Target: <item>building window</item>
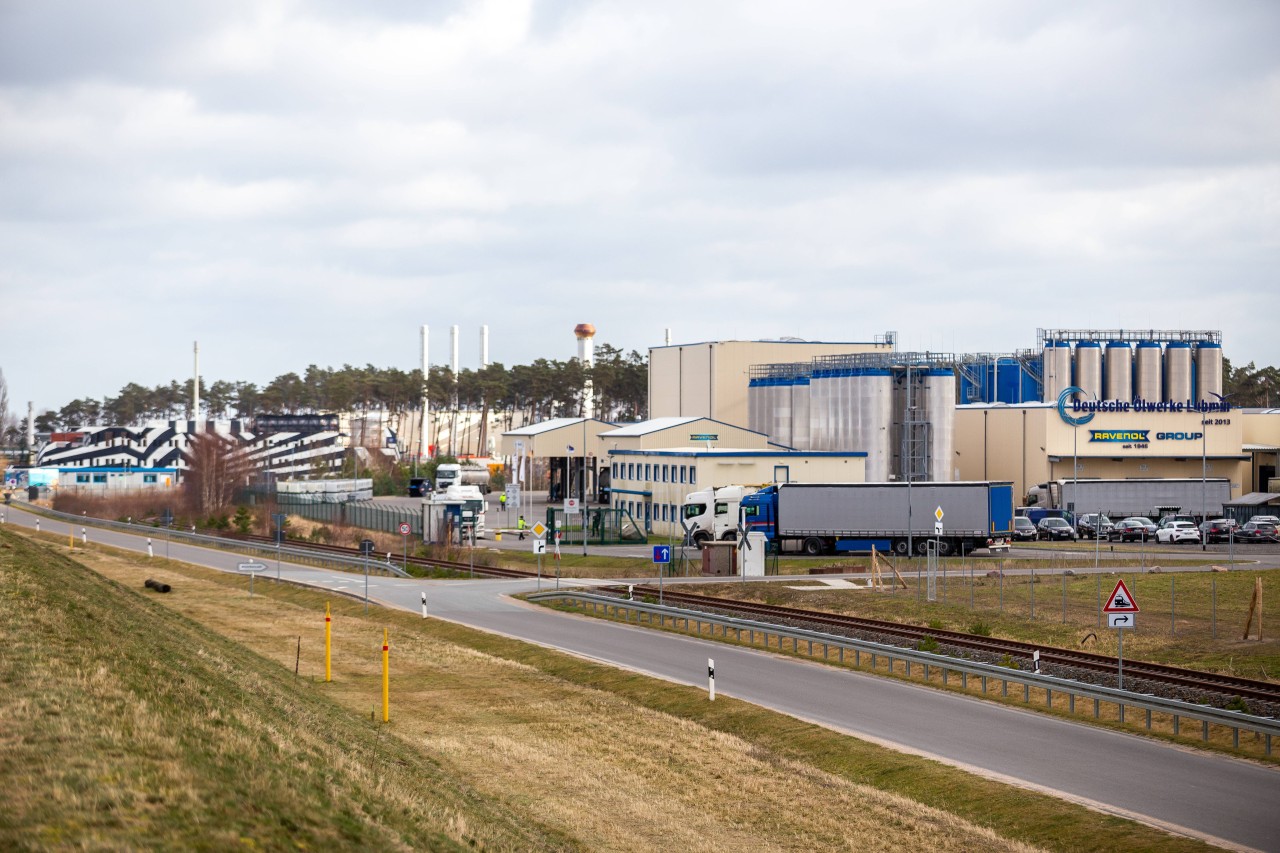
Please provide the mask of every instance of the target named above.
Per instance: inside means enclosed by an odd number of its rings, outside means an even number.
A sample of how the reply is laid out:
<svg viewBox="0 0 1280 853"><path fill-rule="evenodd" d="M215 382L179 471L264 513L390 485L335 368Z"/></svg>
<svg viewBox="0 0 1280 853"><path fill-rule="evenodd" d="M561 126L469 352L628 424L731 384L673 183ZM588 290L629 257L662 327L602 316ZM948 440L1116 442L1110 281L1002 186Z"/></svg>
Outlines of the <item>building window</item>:
<svg viewBox="0 0 1280 853"><path fill-rule="evenodd" d="M90 476L87 474L76 474L76 483L86 483L86 484L90 482Z"/></svg>
<svg viewBox="0 0 1280 853"><path fill-rule="evenodd" d="M647 483L651 478L651 464L646 462L645 467L645 472L644 479Z"/></svg>
<svg viewBox="0 0 1280 853"><path fill-rule="evenodd" d="M92 474L92 483L98 483L105 484L107 481L107 477L105 473L99 474Z"/></svg>
<svg viewBox="0 0 1280 853"><path fill-rule="evenodd" d="M689 466L689 480L690 484L696 484L696 466Z"/></svg>
<svg viewBox="0 0 1280 853"><path fill-rule="evenodd" d="M685 466L679 466L680 478L680 483L686 483L686 470Z"/></svg>
<svg viewBox="0 0 1280 853"><path fill-rule="evenodd" d="M661 482L668 482L668 465L664 464L661 467Z"/></svg>
<svg viewBox="0 0 1280 853"><path fill-rule="evenodd" d="M627 479L631 480L635 480L635 463L628 463L628 475Z"/></svg>
<svg viewBox="0 0 1280 853"><path fill-rule="evenodd" d="M157 475L153 474L143 474L143 480L144 484L155 484L157 481Z"/></svg>
<svg viewBox="0 0 1280 853"><path fill-rule="evenodd" d="M618 463L615 462L611 464L611 475L614 479L618 477Z"/></svg>

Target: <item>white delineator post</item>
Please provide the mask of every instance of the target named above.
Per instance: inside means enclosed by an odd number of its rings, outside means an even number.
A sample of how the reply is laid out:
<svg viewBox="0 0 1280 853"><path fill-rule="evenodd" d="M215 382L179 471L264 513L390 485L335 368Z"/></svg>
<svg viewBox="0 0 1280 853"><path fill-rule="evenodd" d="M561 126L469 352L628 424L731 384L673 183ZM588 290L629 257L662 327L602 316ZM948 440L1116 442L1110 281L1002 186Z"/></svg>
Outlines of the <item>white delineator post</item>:
<svg viewBox="0 0 1280 853"><path fill-rule="evenodd" d="M154 557L152 541L149 537L147 540L147 547L148 559Z"/></svg>
<svg viewBox="0 0 1280 853"><path fill-rule="evenodd" d="M715 701L715 677L714 660L709 657L708 662L709 701Z"/></svg>
<svg viewBox="0 0 1280 853"><path fill-rule="evenodd" d="M425 591L421 592L421 600L422 616L424 619L428 618L427 599Z"/></svg>

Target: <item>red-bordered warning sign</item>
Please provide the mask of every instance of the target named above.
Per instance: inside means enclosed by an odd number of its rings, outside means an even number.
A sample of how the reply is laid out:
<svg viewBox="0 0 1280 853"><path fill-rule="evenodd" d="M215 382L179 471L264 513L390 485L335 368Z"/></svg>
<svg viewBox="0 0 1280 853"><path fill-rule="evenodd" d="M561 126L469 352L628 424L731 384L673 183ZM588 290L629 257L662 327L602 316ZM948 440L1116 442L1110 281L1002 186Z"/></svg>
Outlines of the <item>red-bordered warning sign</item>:
<svg viewBox="0 0 1280 853"><path fill-rule="evenodd" d="M1104 613L1136 613L1141 611L1122 579L1117 583L1106 604L1103 608Z"/></svg>

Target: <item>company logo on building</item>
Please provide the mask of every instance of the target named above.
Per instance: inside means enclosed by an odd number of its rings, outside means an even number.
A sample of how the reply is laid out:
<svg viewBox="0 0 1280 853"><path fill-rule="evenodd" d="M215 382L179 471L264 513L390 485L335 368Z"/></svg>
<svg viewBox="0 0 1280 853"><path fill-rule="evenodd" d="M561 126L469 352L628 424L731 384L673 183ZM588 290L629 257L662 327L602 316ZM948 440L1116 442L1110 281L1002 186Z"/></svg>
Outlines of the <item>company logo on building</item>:
<svg viewBox="0 0 1280 853"><path fill-rule="evenodd" d="M1083 389L1077 386L1070 386L1062 391L1058 398L1057 409L1061 419L1068 424L1074 427L1086 424L1093 420L1095 415L1092 411L1078 417L1073 417L1067 413L1067 403L1072 395L1084 393Z"/></svg>
<svg viewBox="0 0 1280 853"><path fill-rule="evenodd" d="M1090 430L1090 442L1147 442L1150 430Z"/></svg>

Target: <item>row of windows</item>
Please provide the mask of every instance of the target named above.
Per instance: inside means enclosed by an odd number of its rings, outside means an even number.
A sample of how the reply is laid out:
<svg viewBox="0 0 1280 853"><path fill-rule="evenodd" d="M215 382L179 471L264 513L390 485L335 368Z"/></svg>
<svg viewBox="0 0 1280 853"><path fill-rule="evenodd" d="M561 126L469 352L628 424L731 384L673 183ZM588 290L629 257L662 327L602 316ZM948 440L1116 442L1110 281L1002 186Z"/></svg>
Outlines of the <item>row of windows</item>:
<svg viewBox="0 0 1280 853"><path fill-rule="evenodd" d="M84 473L82 474L76 474L76 484L100 483L105 484L107 481L107 473ZM153 484L157 483L157 474L143 474L143 484Z"/></svg>
<svg viewBox="0 0 1280 853"><path fill-rule="evenodd" d="M635 520L641 521L647 531L651 530L650 521L677 522L679 518L679 506L672 504L663 504L651 505L641 501L615 499L613 504L614 508L627 510Z"/></svg>
<svg viewBox="0 0 1280 853"><path fill-rule="evenodd" d="M678 483L696 485L696 466L652 463L614 462L611 466L611 475L613 479L637 480L649 482Z"/></svg>

